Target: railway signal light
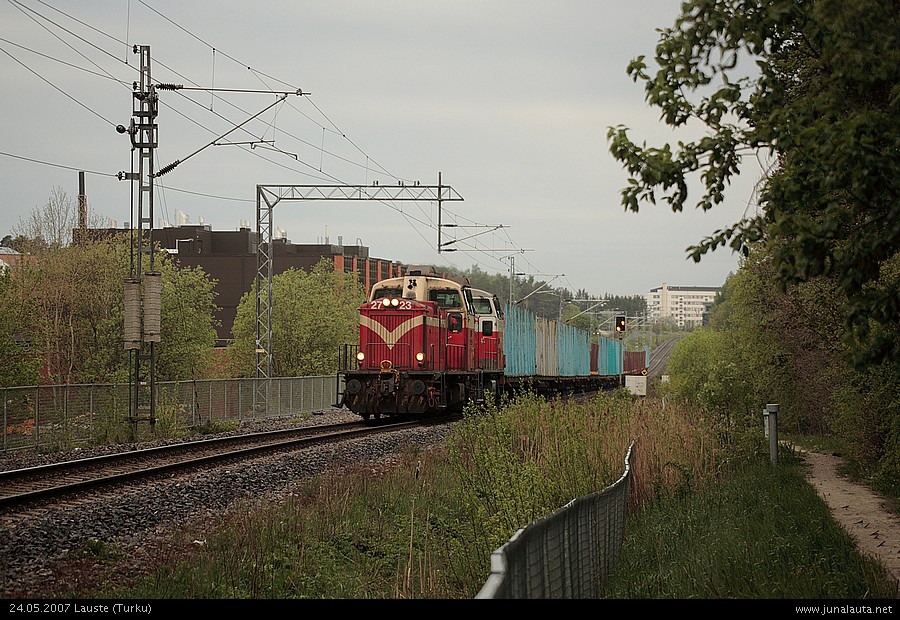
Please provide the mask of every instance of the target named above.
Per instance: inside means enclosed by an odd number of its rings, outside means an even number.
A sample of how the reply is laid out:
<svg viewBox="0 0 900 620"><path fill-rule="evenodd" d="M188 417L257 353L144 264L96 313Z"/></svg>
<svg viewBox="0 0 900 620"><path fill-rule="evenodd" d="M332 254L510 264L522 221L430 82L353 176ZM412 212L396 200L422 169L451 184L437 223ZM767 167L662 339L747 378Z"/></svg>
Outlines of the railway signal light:
<svg viewBox="0 0 900 620"><path fill-rule="evenodd" d="M617 333L624 333L626 330L626 316L617 316L615 319L615 329Z"/></svg>

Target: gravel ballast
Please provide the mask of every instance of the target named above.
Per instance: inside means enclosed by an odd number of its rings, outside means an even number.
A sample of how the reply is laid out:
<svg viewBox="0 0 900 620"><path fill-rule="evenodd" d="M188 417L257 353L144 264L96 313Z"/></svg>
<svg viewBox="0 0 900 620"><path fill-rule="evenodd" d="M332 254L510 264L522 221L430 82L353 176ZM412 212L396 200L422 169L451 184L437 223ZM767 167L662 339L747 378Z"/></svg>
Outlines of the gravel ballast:
<svg viewBox="0 0 900 620"><path fill-rule="evenodd" d="M170 540L173 533L189 525L192 531L215 528L234 506L255 501L274 501L287 495L293 485L324 472L360 462L389 462L407 447L440 444L451 431L448 425L433 425L359 440L335 446L324 446L293 453L264 457L229 467L219 467L168 480L146 483L138 487L124 487L120 493L106 494L88 505L78 504L39 513L0 532L0 573L3 585L0 594L5 598L49 597L54 592L73 591L113 577L118 585L125 579L147 572L163 549L171 556ZM102 447L48 455L23 452L2 455L0 468L13 469L59 460L67 460L118 451L149 447L155 444L142 444L138 446ZM300 422L295 418L273 418L254 421L229 434L263 431L290 426L358 421L359 417L343 410L332 410ZM85 553L72 553L92 547L114 550L122 558L114 576L102 574L109 564L85 558Z"/></svg>

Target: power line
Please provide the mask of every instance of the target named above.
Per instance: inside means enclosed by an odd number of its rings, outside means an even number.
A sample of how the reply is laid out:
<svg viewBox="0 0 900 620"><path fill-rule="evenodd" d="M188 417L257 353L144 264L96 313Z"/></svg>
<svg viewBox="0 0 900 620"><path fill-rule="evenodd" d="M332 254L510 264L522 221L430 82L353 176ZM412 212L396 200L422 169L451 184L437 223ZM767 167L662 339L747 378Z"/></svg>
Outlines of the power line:
<svg viewBox="0 0 900 620"><path fill-rule="evenodd" d="M313 144L282 128L280 137L296 141L323 154L352 166L356 166L367 171L374 171L400 179L368 154L361 147L348 137L327 113L310 97L305 98L324 122L319 123L310 115L290 102L286 102L287 106L299 115L322 128L323 133L328 132L340 137L360 155L365 157L365 162L358 162L326 149L324 139L321 145ZM298 172L317 179L324 178L341 182L339 177L325 171L320 163L318 167L285 150L276 149L282 153L293 156L298 165L290 165L267 156L252 148L243 148L247 153L259 157L265 162L293 172ZM220 55L244 67L253 73L257 80L268 88L270 83L277 82L286 86L288 83L244 63L240 63L236 58L209 44L203 39L152 7L142 0L141 4L162 18ZM473 263L496 269L495 263L503 266L502 259L494 256L489 258L495 264L490 264L472 254L481 252L487 255L499 253L506 254L519 245L514 242L507 230L503 229L497 235L505 237L510 247L496 249L478 242L465 244L460 239L460 252L467 255ZM401 207L382 202L403 217L423 240L428 241L419 226L433 230L435 226L434 218L423 209L421 203L416 205L424 217L419 217L406 211ZM250 202L247 199L221 196L209 192L195 191L171 187L170 190L193 195L223 200ZM127 45L127 43L65 13L37 0L42 4L64 15L68 18L120 44ZM78 36L58 23L43 16L41 18L70 34L91 47L100 50L114 59L114 56L83 37ZM478 225L475 221L462 214L449 211L446 214L458 222L470 222ZM169 106L175 112L191 122L211 133L215 133L198 121L178 110ZM111 125L116 124L71 97L77 103ZM184 93L180 94L190 102L212 112L209 108ZM192 90L201 90L227 92L228 89L203 88L195 84L196 88L188 87ZM534 272L542 271L525 257L524 262L530 266ZM226 99L218 98L237 110L241 110L241 107ZM69 167L33 160L34 162L65 168ZM7 52L15 60L37 75L38 74ZM158 63L177 75L178 72L162 63ZM213 112L220 118L227 121L223 115ZM104 173L92 173L108 176L115 175ZM99 75L89 70L81 68L91 74ZM452 264L447 256L441 258ZM29 49L31 53L43 54ZM58 62L67 63L58 59L52 59ZM121 59L116 59L116 63L121 63ZM18 157L12 154L4 153L9 156ZM277 92L271 89L265 92ZM132 16L129 10L129 21ZM109 79L117 79L109 75ZM275 128L272 123L269 128ZM242 126L241 131L247 131ZM255 138L251 132L246 132ZM79 68L71 64L72 68ZM122 80L116 80L123 84ZM19 157L28 160L29 158Z"/></svg>
<svg viewBox="0 0 900 620"><path fill-rule="evenodd" d="M77 70L82 71L95 76L116 81L123 85L128 86L128 82L120 80L106 73L99 73L59 59L37 51L0 37L0 41L29 52Z"/></svg>
<svg viewBox="0 0 900 620"><path fill-rule="evenodd" d="M80 167L76 167L44 161L11 153L0 151L0 155L6 156L43 165L65 169L84 172L95 175L115 177L118 176L114 173L103 172L86 170Z"/></svg>
<svg viewBox="0 0 900 620"><path fill-rule="evenodd" d="M107 123L115 127L116 125L114 122L106 118L59 87L20 61L14 56L4 49L0 48L0 51L6 54L16 62L47 84L78 105Z"/></svg>

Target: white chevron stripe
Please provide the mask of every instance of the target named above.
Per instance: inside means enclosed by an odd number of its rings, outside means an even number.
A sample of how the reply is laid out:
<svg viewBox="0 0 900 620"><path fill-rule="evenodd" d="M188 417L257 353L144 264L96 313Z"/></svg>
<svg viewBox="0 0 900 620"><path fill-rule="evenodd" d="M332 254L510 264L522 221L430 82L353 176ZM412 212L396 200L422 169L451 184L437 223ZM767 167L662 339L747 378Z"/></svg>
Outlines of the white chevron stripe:
<svg viewBox="0 0 900 620"><path fill-rule="evenodd" d="M389 330L384 326L368 316L362 315L360 318L360 325L368 328L382 339L390 350L395 346L399 339L412 329L423 324L423 316L415 316L408 319L399 325L393 330Z"/></svg>

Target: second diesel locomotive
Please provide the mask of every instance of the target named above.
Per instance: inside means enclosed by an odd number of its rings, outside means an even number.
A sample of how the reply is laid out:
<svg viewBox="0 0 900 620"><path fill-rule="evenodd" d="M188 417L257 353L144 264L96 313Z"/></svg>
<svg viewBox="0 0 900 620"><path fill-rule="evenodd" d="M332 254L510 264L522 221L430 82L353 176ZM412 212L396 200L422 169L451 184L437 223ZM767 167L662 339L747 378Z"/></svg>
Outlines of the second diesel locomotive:
<svg viewBox="0 0 900 620"><path fill-rule="evenodd" d="M373 285L368 300L360 308L360 339L345 358L347 369L339 373L339 403L368 420L373 417L415 416L461 409L468 400L481 401L489 394L497 395L527 383L537 391L590 390L614 387L622 383L622 341L601 336L595 343L587 332L553 320L540 318L516 305L503 306L495 294L471 287L467 279L437 273L432 267L410 267L404 276L383 280Z"/></svg>

